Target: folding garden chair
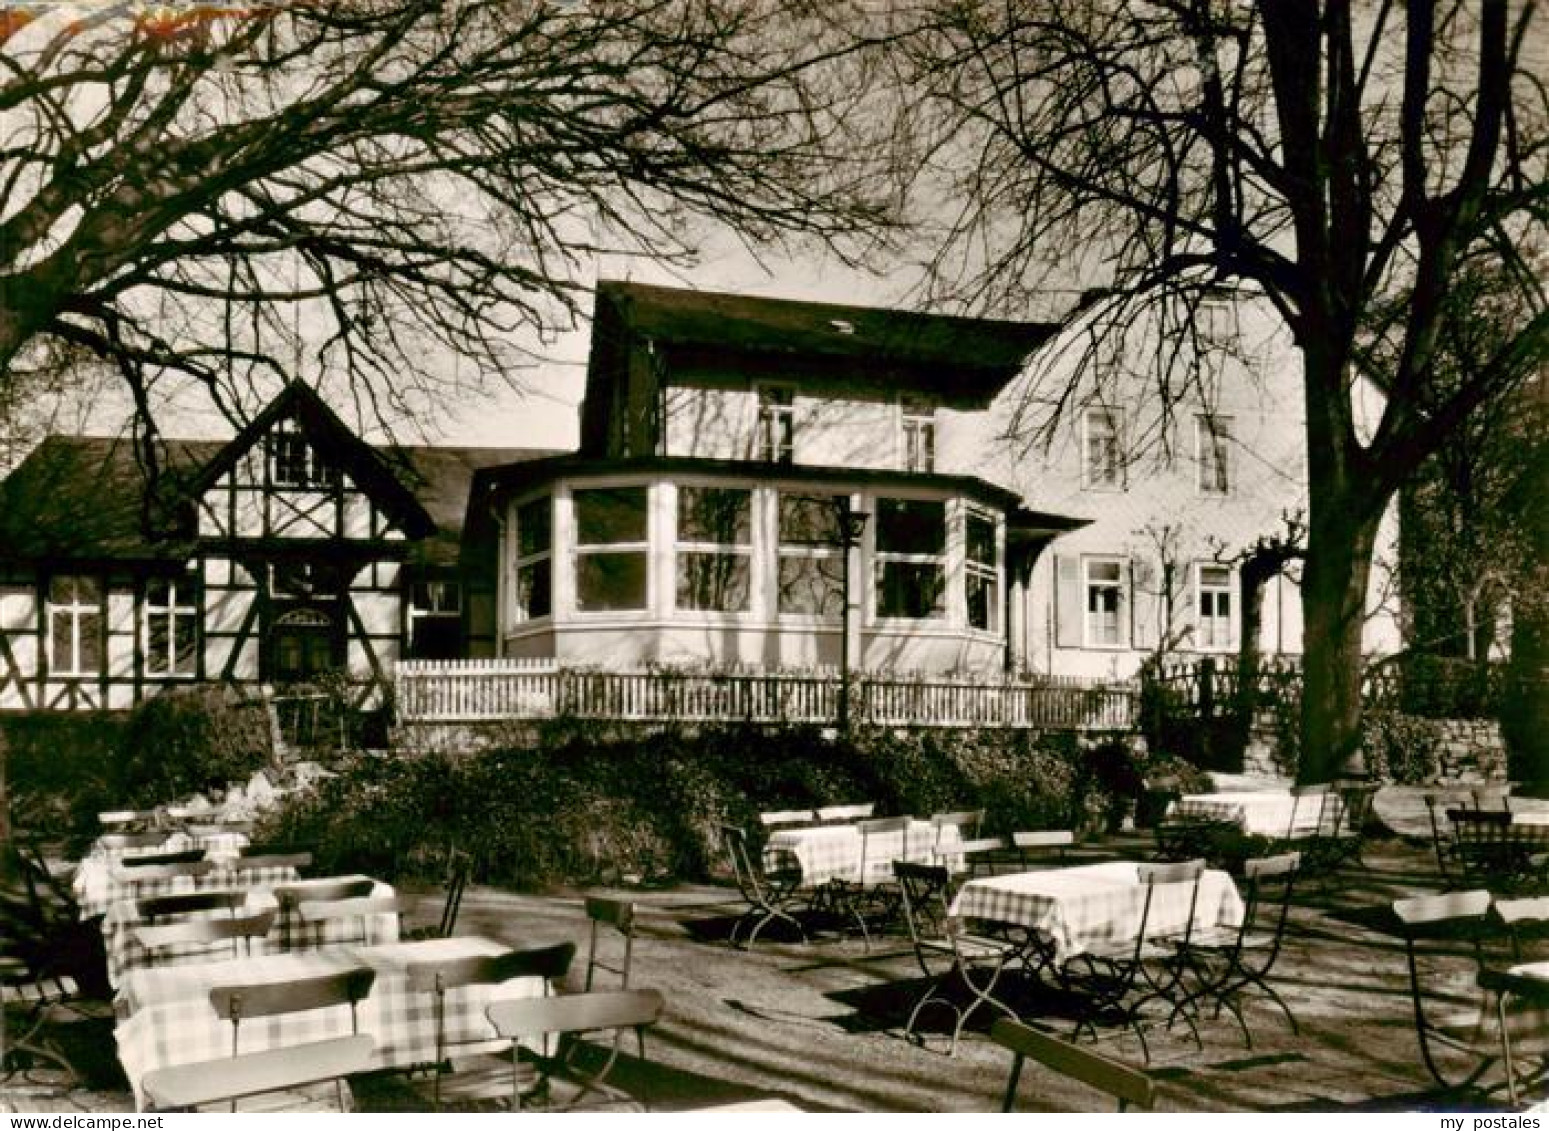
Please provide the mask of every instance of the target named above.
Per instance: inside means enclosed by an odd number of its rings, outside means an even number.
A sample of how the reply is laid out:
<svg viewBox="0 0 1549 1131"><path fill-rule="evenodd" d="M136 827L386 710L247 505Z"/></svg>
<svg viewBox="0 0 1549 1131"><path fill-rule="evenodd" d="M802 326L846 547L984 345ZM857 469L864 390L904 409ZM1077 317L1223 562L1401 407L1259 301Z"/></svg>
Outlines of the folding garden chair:
<svg viewBox="0 0 1549 1131"><path fill-rule="evenodd" d="M1068 851L1075 845L1075 836L1071 830L1039 830L1013 832L1012 843L1017 853L1020 866L1025 870L1043 867L1058 867L1068 863Z"/></svg>
<svg viewBox="0 0 1549 1131"><path fill-rule="evenodd" d="M323 902L352 900L369 897L375 889L375 882L367 878L310 881L303 885L281 885L273 889L281 917L283 947L288 950L293 948L295 941L295 930L300 921L299 906L304 901L316 901Z"/></svg>
<svg viewBox="0 0 1549 1131"><path fill-rule="evenodd" d="M1519 1081L1523 1076L1524 1062L1530 1059L1536 1062L1536 1069L1526 1076L1529 1082L1549 1077L1549 1033L1540 1032L1525 1039L1513 1036L1511 1019L1512 1005L1519 1004L1549 1013L1549 977L1530 975L1520 970L1520 965L1539 959L1549 936L1549 897L1496 900L1489 911L1492 924L1497 925L1509 944L1509 967L1486 968L1480 975L1480 986L1496 994L1497 1021L1510 1103L1514 1108L1519 1102Z"/></svg>
<svg viewBox="0 0 1549 1131"><path fill-rule="evenodd" d="M662 994L653 989L637 989L498 1001L488 1007L487 1016L501 1036L528 1046L523 1050L537 1069L540 1079L539 1092L549 1095L548 1110L572 1110L594 1093L609 1103L634 1102L628 1094L610 1084L607 1079L619 1057L618 1031L631 1028L638 1031L657 1022L665 1006ZM575 1043L583 1034L614 1031L616 1036L599 1066L587 1067L588 1057L578 1054ZM513 1072L513 1109L522 1109L524 1096L517 1073ZM554 1103L555 1084L570 1084L571 1094L561 1103ZM537 1047L548 1048L550 1038L556 1039L556 1051L552 1056L534 1051Z"/></svg>
<svg viewBox="0 0 1549 1131"><path fill-rule="evenodd" d="M875 803L864 803L862 804L849 804L821 807L816 810L816 816L819 824L846 823L867 819L873 816L875 809Z"/></svg>
<svg viewBox="0 0 1549 1131"><path fill-rule="evenodd" d="M1176 1010L1184 992L1178 977L1177 956L1179 945L1186 945L1191 935L1199 883L1205 863L1201 858L1192 861L1139 865L1139 881L1145 892L1134 938L1120 938L1105 946L1094 946L1067 960L1062 972L1066 985L1087 999L1072 1034L1072 1040L1089 1030L1095 1040L1099 1023L1114 1024L1130 1028L1140 1041L1144 1059L1149 1063L1149 1048L1141 1023L1140 1007L1157 998L1174 1003L1174 1013L1183 1018L1199 1044L1198 1031L1186 1012ZM1159 888L1186 885L1189 913L1186 930L1167 937L1153 937L1151 914ZM1166 968L1162 975L1150 974L1147 963L1160 963Z"/></svg>
<svg viewBox="0 0 1549 1131"><path fill-rule="evenodd" d="M197 848L172 852L126 856L117 861L121 868L137 870L142 868L171 865L178 865L199 862L205 860L206 854L204 849Z"/></svg>
<svg viewBox="0 0 1549 1131"><path fill-rule="evenodd" d="M515 950L503 954L410 964L407 971L408 984L415 991L434 995L436 1038L435 1061L431 1069L431 1101L437 1111L448 1101L460 1105L497 1099L503 1101L512 1093L513 1077L522 1075L514 1044L505 1055L467 1058L455 1066L449 1058L455 1043L448 1038L446 1002L447 994L469 986L497 985L517 978L541 977L545 997L568 972L576 950L574 943L566 942L552 946ZM536 1074L529 1068L524 1075L529 1086L536 1081Z"/></svg>
<svg viewBox="0 0 1549 1131"><path fill-rule="evenodd" d="M1196 988L1174 1007L1177 1012L1187 1011L1195 1002L1207 999L1215 1001L1217 1017L1224 1006L1241 1027L1246 1047L1252 1048L1251 1035L1242 1011L1241 1000L1251 989L1261 992L1282 1011L1294 1035L1299 1035L1298 1024L1288 1005L1267 980L1280 952L1289 915L1292 892L1300 863L1299 853L1288 853L1244 862L1245 912L1238 930L1217 927L1198 930L1180 946L1180 957L1197 981Z"/></svg>
<svg viewBox="0 0 1549 1131"><path fill-rule="evenodd" d="M1021 951L1019 945L1008 940L970 934L949 914L951 877L945 866L895 861L893 867L899 884L903 914L917 961L929 984L912 1009L904 1030L906 1039L914 1039L916 1022L928 1006L941 1005L953 1014L953 1030L947 1055L954 1056L960 1035L969 1018L983 1005L996 1010L1015 1020L1016 1013L993 995L1006 964Z"/></svg>
<svg viewBox="0 0 1549 1131"><path fill-rule="evenodd" d="M810 809L790 809L759 813L759 821L763 828L771 831L782 828L803 827L819 823L816 812Z"/></svg>
<svg viewBox="0 0 1549 1131"><path fill-rule="evenodd" d="M796 868L766 870L750 853L745 832L736 826L725 825L721 827L722 844L737 887L747 907L732 928L729 941L737 947L739 934L748 927L744 945L751 948L761 931L771 922L782 921L793 925L805 943L807 934L796 916L797 911L810 909L810 901L799 891L800 871Z"/></svg>
<svg viewBox="0 0 1549 1131"><path fill-rule="evenodd" d="M339 1111L349 1110L343 1083L346 1076L366 1070L375 1045L370 1037L358 1034L358 1003L368 995L376 977L373 969L362 967L322 976L277 983L213 987L208 997L217 1016L232 1023L231 1057L157 1069L144 1075L140 1085L151 1105L158 1110L190 1109L227 1099L233 1112L242 1098L333 1082ZM241 1050L241 1024L247 1020L347 1006L350 1012L352 1035L245 1054Z"/></svg>
<svg viewBox="0 0 1549 1131"><path fill-rule="evenodd" d="M134 929L135 942L150 956L150 964L158 964L157 955L164 955L163 961L180 958L204 961L211 957L211 949L216 944L230 942L232 959L252 954L252 940L266 938L273 926L278 910L271 908L249 916L193 919L171 924L142 926Z"/></svg>
<svg viewBox="0 0 1549 1131"><path fill-rule="evenodd" d="M858 870L855 878L837 877L824 886L823 903L843 920L853 921L859 928L865 948L869 952L873 922L884 930L898 910L899 890L893 871L894 856L908 858L911 817L864 818L856 823L860 839ZM896 835L901 839L897 852L881 850L878 842Z"/></svg>
<svg viewBox="0 0 1549 1131"><path fill-rule="evenodd" d="M440 918L436 926L418 928L404 932L401 937L407 940L452 937L460 911L461 902L472 870L472 859L467 853L454 851L450 857L446 879L445 897Z"/></svg>
<svg viewBox="0 0 1549 1131"><path fill-rule="evenodd" d="M1481 1078L1498 1059L1498 1043L1490 1038L1483 1021L1489 1015L1483 1000L1459 1001L1459 990L1475 991L1485 966L1485 943L1495 931L1488 918L1492 898L1487 890L1477 889L1434 896L1424 896L1394 901L1391 908L1404 942L1414 1020L1422 1058L1431 1076L1450 1092L1468 1087Z"/></svg>
<svg viewBox="0 0 1549 1131"><path fill-rule="evenodd" d="M1031 1059L1060 1074L1090 1086L1115 1098L1121 1113L1132 1107L1148 1111L1154 1107L1155 1089L1153 1081L1142 1072L1117 1060L1082 1048L1013 1020L995 1021L991 1034L992 1041L1014 1054L1001 1112L1012 1112L1024 1062Z"/></svg>
<svg viewBox="0 0 1549 1131"><path fill-rule="evenodd" d="M247 892L237 891L204 891L152 896L139 899L136 906L138 917L153 925L157 920L174 916L210 911L226 911L232 916L247 903Z"/></svg>

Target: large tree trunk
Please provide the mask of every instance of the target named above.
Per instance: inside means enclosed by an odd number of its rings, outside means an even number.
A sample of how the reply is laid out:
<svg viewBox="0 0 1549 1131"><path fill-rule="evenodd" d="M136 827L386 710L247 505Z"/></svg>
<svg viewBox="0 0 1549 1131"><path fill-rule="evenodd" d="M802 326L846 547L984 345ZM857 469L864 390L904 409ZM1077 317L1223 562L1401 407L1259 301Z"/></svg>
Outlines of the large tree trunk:
<svg viewBox="0 0 1549 1131"><path fill-rule="evenodd" d="M1304 618L1304 659L1300 758L1297 779L1302 784L1326 782L1339 774L1364 772L1360 749L1363 662L1362 643L1369 575L1382 510L1360 497L1343 506L1337 496L1312 509L1302 587Z"/></svg>

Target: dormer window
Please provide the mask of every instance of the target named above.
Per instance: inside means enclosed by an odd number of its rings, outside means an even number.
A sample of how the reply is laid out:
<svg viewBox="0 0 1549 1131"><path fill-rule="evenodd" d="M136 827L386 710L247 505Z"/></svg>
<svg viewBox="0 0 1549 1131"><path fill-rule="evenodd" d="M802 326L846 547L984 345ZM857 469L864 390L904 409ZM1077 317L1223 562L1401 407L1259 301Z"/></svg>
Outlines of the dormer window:
<svg viewBox="0 0 1549 1131"><path fill-rule="evenodd" d="M901 446L902 466L905 471L927 473L934 471L935 443L935 406L926 399L914 397L905 397L900 399L901 421Z"/></svg>
<svg viewBox="0 0 1549 1131"><path fill-rule="evenodd" d="M758 428L758 454L762 461L781 464L792 464L794 454L794 389L786 385L760 385L757 390L759 407Z"/></svg>
<svg viewBox="0 0 1549 1131"><path fill-rule="evenodd" d="M325 463L303 433L289 429L273 431L268 438L268 453L271 484L278 487L309 489L333 486L336 478L333 469Z"/></svg>

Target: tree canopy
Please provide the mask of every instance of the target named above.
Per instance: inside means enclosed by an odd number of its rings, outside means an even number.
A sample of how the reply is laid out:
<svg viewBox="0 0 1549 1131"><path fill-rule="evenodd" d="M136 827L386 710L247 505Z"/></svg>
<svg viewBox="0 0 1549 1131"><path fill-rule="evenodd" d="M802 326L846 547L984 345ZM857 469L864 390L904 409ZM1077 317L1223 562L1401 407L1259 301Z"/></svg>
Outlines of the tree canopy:
<svg viewBox="0 0 1549 1131"><path fill-rule="evenodd" d="M1140 304L1160 311L1169 339L1188 342L1200 332L1200 306L1223 287L1240 287L1274 305L1300 352L1308 463L1308 545L1303 583L1306 669L1302 780L1325 780L1355 753L1358 732L1361 625L1378 520L1397 488L1481 406L1504 394L1543 359L1549 328L1543 283L1519 249L1541 243L1549 218L1546 46L1533 4L1498 0L1231 3L1220 0L1096 0L1056 5L930 0L916 6L894 52L902 77L897 162L954 199L931 264L938 293L1001 309L1029 303L1052 283L1100 290L1102 309L1089 320L1122 335ZM1519 318L1463 381L1445 377L1436 363L1453 280L1477 262L1510 284ZM1210 350L1158 348L1146 358L1165 404L1207 392L1192 363ZM1370 377L1386 397L1373 427L1361 420L1357 375Z"/></svg>
<svg viewBox="0 0 1549 1131"><path fill-rule="evenodd" d="M8 8L0 26L0 403L11 385L88 362L108 362L127 383L150 426L148 387L170 375L196 381L225 413L239 419L291 376L336 382L368 421L488 381L517 381L532 347L574 318L598 256L610 253L689 263L705 223L725 225L750 243L804 236L835 246L877 226L884 212L862 193L864 148L845 158L851 106L867 89L858 47L799 0L308 0L304 3Z"/></svg>

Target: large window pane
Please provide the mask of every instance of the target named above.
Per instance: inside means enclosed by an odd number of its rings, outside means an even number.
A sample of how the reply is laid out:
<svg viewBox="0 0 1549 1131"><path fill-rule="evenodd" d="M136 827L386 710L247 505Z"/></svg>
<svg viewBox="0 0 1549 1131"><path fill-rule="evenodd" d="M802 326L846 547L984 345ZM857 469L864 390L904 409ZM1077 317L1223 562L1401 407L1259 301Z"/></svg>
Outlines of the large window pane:
<svg viewBox="0 0 1549 1131"><path fill-rule="evenodd" d="M574 493L574 499L578 544L583 546L616 543L645 542L647 538L647 490L644 486L579 490Z"/></svg>
<svg viewBox="0 0 1549 1131"><path fill-rule="evenodd" d="M551 511L549 498L543 497L519 506L517 513L518 539L518 555L523 558L551 550Z"/></svg>
<svg viewBox="0 0 1549 1131"><path fill-rule="evenodd" d="M642 552L587 553L577 556L577 608L582 611L635 610L646 608L647 576L647 554Z"/></svg>
<svg viewBox="0 0 1549 1131"><path fill-rule="evenodd" d="M779 612L783 614L834 617L842 616L844 598L843 559L836 555L831 557L782 556L779 563Z"/></svg>
<svg viewBox="0 0 1549 1131"><path fill-rule="evenodd" d="M678 492L678 541L730 545L749 545L751 541L751 491L744 489L690 486L682 486Z"/></svg>
<svg viewBox="0 0 1549 1131"><path fill-rule="evenodd" d="M944 502L929 500L879 499L877 514L877 551L886 553L939 554L944 553L946 540L946 512Z"/></svg>
<svg viewBox="0 0 1549 1131"><path fill-rule="evenodd" d="M552 613L551 578L551 559L544 558L520 567L517 574L517 594L518 618L524 620L547 616Z"/></svg>
<svg viewBox="0 0 1549 1131"><path fill-rule="evenodd" d="M970 572L966 578L966 595L968 624L973 628L988 631L995 627L998 602L998 586L993 575L986 575Z"/></svg>
<svg viewBox="0 0 1549 1131"><path fill-rule="evenodd" d="M779 540L782 545L809 546L836 546L842 543L839 521L842 505L842 497L787 494L779 495Z"/></svg>
<svg viewBox="0 0 1549 1131"><path fill-rule="evenodd" d="M940 564L890 561L878 563L877 610L878 616L923 619L943 617L944 613L944 569Z"/></svg>
<svg viewBox="0 0 1549 1131"><path fill-rule="evenodd" d="M690 551L679 551L676 602L678 608L730 612L747 611L750 603L750 565L748 556L743 554Z"/></svg>
<svg viewBox="0 0 1549 1131"><path fill-rule="evenodd" d="M996 524L989 517L969 511L966 517L966 553L968 560L982 565L993 566L996 561Z"/></svg>

